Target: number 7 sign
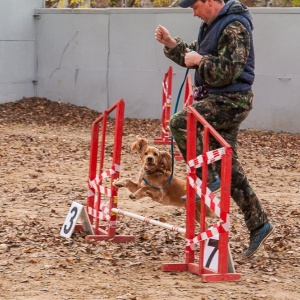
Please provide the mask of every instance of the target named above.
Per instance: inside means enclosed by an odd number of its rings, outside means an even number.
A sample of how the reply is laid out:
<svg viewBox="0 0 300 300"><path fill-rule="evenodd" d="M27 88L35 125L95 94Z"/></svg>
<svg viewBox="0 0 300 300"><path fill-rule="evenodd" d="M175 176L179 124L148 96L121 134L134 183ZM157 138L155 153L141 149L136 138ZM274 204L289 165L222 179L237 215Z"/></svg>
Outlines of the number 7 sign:
<svg viewBox="0 0 300 300"><path fill-rule="evenodd" d="M218 271L219 250L219 245L218 247L219 241L219 235L218 235L213 238L208 239L205 243L204 258L204 267L208 268L214 271ZM228 273L235 273L235 270L232 257L229 246L228 244Z"/></svg>

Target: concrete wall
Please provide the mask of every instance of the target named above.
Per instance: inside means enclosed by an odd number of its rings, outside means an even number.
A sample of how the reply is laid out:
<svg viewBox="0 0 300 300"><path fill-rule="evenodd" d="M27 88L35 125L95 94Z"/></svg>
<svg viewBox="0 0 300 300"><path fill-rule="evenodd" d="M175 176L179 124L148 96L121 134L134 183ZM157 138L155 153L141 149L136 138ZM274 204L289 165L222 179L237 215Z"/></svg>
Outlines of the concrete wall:
<svg viewBox="0 0 300 300"><path fill-rule="evenodd" d="M180 16L182 22L194 21L192 29L188 39L192 39L199 26L199 20L194 19L183 9L91 9L87 10L53 9L41 9L36 12L42 15L38 22L38 48L39 74L38 95L51 99L78 104L102 111L111 105L119 98L124 98L126 102L126 117L132 118L160 118L161 113L161 84L163 76L172 62L166 59L162 52L162 46L154 40L154 30L157 24L162 23L170 27L173 22L173 31L183 35L188 32L187 28L183 29L180 25L174 26L174 11ZM174 74L173 93L175 95L184 76L185 70L173 64L175 70Z"/></svg>
<svg viewBox="0 0 300 300"><path fill-rule="evenodd" d="M259 8L252 9L253 13L255 29L254 31L256 56L256 77L253 89L255 94L254 103L254 108L249 116L246 120L243 126L261 129L268 129L278 131L300 132L300 59L297 58L300 52L300 38L298 38L300 25L300 8Z"/></svg>
<svg viewBox="0 0 300 300"><path fill-rule="evenodd" d="M15 39L21 46L13 52L0 50L0 63L4 62L6 72L0 74L0 102L17 100L25 96L37 96L83 106L102 111L107 108L120 98L124 98L126 103L126 118L161 118L161 84L164 73L171 64L174 68L173 83L173 101L175 102L179 88L184 76L185 70L166 59L162 52L162 46L154 40L154 28L159 24L166 26L172 34L182 36L188 43L196 38L200 20L193 17L191 9L121 9L35 9L43 1L33 0L24 0L27 9L24 14L18 9L22 16L15 15L11 21L1 8L0 13L6 20L0 28L0 43L6 45L0 48L11 47L10 40ZM256 54L256 80L254 86L255 99L254 108L248 118L243 124L243 128L253 128L279 131L300 132L300 108L298 99L300 92L300 62L297 58L300 50L300 41L297 37L300 26L300 8L252 8L255 28L254 35ZM20 36L12 37L6 29L8 22L13 23ZM31 17L35 11L39 18ZM37 80L37 85L31 84L32 80ZM9 0L17 6L17 0Z"/></svg>
<svg viewBox="0 0 300 300"><path fill-rule="evenodd" d="M0 103L8 101L20 99L20 98L34 95L34 86L32 82L34 80L36 71L36 60L37 56L35 50L35 34L34 9L42 7L44 2L43 0L27 0L23 1L11 0L0 0Z"/></svg>

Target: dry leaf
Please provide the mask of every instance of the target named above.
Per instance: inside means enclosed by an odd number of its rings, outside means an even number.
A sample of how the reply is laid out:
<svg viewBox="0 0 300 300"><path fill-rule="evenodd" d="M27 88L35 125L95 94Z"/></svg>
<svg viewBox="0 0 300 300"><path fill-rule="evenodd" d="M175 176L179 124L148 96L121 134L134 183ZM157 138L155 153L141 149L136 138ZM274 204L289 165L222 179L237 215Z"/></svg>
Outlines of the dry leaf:
<svg viewBox="0 0 300 300"><path fill-rule="evenodd" d="M34 264L38 263L38 260L34 259L30 259L29 262L30 263Z"/></svg>

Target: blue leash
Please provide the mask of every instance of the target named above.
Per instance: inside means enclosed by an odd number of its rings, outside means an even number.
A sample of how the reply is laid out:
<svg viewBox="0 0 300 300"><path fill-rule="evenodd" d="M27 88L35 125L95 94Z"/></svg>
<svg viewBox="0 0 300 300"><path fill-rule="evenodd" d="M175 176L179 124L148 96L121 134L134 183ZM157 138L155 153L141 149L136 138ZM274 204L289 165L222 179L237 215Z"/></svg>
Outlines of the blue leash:
<svg viewBox="0 0 300 300"><path fill-rule="evenodd" d="M172 135L171 137L171 141L170 146L171 144L172 165L172 170L170 175L165 185L160 187L158 186L151 185L144 177L142 179L146 184L153 188L158 189L163 189L167 187L170 183L173 177L174 171L174 139ZM181 85L178 93L174 110L174 115L177 111L181 94L187 77L189 70L189 68L187 68L186 71L184 78L184 79Z"/></svg>

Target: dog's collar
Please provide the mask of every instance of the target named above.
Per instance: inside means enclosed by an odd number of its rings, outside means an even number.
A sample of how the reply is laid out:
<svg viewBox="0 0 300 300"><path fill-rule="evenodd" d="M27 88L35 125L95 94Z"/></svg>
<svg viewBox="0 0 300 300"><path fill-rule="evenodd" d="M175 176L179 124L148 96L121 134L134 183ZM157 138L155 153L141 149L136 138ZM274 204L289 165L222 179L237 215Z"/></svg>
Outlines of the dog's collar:
<svg viewBox="0 0 300 300"><path fill-rule="evenodd" d="M156 173L159 173L164 174L164 171L159 169L154 171L150 171L146 169L144 169L144 173L147 175L152 175Z"/></svg>
<svg viewBox="0 0 300 300"><path fill-rule="evenodd" d="M156 189L163 189L167 187L170 183L172 179L172 176L170 176L167 181L165 185L163 186L156 186L152 185L147 181L145 177L142 177L142 180L149 186ZM149 170L144 169L144 173L147 175L152 175L157 173L164 174L165 174L165 171L163 170L156 170L152 172L148 171Z"/></svg>

